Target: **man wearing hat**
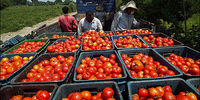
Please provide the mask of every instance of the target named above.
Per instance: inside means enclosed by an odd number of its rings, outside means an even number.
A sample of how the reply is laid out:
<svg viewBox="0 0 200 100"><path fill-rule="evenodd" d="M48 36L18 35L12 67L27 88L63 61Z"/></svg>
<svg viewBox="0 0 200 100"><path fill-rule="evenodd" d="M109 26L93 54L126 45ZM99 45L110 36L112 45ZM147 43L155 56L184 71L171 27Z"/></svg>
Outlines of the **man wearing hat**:
<svg viewBox="0 0 200 100"><path fill-rule="evenodd" d="M115 14L114 19L111 26L111 31L120 31L124 30L131 29L132 26L138 27L139 26L139 22L136 22L138 21L134 18L133 14L135 10L136 12L137 8L136 5L134 1L131 1L127 3L127 4L120 7L121 11L119 11Z"/></svg>

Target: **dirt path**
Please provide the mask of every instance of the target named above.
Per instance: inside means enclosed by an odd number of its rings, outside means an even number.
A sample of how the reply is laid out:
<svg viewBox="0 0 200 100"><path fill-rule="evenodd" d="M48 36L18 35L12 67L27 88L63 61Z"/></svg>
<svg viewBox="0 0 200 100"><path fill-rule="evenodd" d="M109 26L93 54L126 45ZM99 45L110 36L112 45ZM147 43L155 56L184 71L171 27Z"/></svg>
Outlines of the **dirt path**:
<svg viewBox="0 0 200 100"><path fill-rule="evenodd" d="M33 27L25 27L22 29L15 32L12 32L4 33L0 35L0 39L4 42L9 39L17 35L24 36L30 33L31 33L31 31L45 24L47 25L47 26L52 24L58 21L58 19L60 16L57 17L48 19L49 20L44 21L32 26ZM75 12L71 13L69 14L72 15L76 14L76 12Z"/></svg>

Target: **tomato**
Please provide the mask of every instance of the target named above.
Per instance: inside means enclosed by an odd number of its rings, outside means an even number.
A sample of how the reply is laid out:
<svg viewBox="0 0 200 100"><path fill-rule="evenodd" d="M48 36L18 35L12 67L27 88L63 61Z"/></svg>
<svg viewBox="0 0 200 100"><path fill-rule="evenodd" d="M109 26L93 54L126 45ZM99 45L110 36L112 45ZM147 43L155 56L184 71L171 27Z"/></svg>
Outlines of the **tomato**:
<svg viewBox="0 0 200 100"><path fill-rule="evenodd" d="M114 94L114 90L112 88L108 87L104 88L104 89L102 93L102 95L103 99L107 99L112 97Z"/></svg>
<svg viewBox="0 0 200 100"><path fill-rule="evenodd" d="M163 88L165 92L172 92L172 88L171 87L167 85L168 86L164 86Z"/></svg>
<svg viewBox="0 0 200 100"><path fill-rule="evenodd" d="M116 59L116 55L115 54L111 54L110 57L112 59Z"/></svg>
<svg viewBox="0 0 200 100"><path fill-rule="evenodd" d="M166 100L175 100L176 98L173 94L172 92L165 92L163 96L163 99Z"/></svg>
<svg viewBox="0 0 200 100"><path fill-rule="evenodd" d="M158 86L156 88L159 92L159 93L158 97L162 97L163 96L165 92L163 88L164 87Z"/></svg>
<svg viewBox="0 0 200 100"><path fill-rule="evenodd" d="M137 94L133 94L132 96L132 100L139 100L139 95Z"/></svg>
<svg viewBox="0 0 200 100"><path fill-rule="evenodd" d="M32 98L30 97L25 97L21 100L32 100Z"/></svg>
<svg viewBox="0 0 200 100"><path fill-rule="evenodd" d="M84 97L80 94L82 93L76 92L72 94L69 99L72 100L82 100L83 98Z"/></svg>
<svg viewBox="0 0 200 100"><path fill-rule="evenodd" d="M138 60L134 60L131 65L131 69L137 72L142 71L144 67L143 68L143 64Z"/></svg>
<svg viewBox="0 0 200 100"><path fill-rule="evenodd" d="M185 94L187 95L186 96L191 100L198 100L196 95L194 93L190 92Z"/></svg>
<svg viewBox="0 0 200 100"><path fill-rule="evenodd" d="M176 98L176 100L190 100L190 98L186 96L182 95L177 95ZM173 98L173 100L174 100L174 99Z"/></svg>
<svg viewBox="0 0 200 100"><path fill-rule="evenodd" d="M138 91L138 95L141 97L145 97L148 96L148 90L143 88L140 88Z"/></svg>
<svg viewBox="0 0 200 100"><path fill-rule="evenodd" d="M83 99L90 100L91 98L91 93L88 91L83 91L81 92Z"/></svg>
<svg viewBox="0 0 200 100"><path fill-rule="evenodd" d="M22 100L23 96L21 95L17 95L15 96L14 96L10 99L8 100Z"/></svg>
<svg viewBox="0 0 200 100"><path fill-rule="evenodd" d="M37 99L42 100L48 100L50 96L49 92L45 90L43 91L41 90L37 92L36 95Z"/></svg>
<svg viewBox="0 0 200 100"><path fill-rule="evenodd" d="M154 97L158 97L159 93L159 91L155 88L149 88L148 90L149 96L153 98Z"/></svg>

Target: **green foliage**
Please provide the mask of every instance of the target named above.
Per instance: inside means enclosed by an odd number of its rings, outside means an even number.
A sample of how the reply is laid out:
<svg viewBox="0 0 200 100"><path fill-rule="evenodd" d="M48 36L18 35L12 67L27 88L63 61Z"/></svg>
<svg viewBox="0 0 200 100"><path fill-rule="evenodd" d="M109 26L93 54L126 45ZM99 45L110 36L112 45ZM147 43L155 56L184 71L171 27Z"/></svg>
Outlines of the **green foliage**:
<svg viewBox="0 0 200 100"><path fill-rule="evenodd" d="M0 34L8 32L16 31L23 28L23 27L30 26L31 26L40 22L48 19L54 17L58 16L62 14L63 14L61 8L65 6L63 5L56 5L52 6L12 6L4 9L0 11L1 15L1 21ZM69 12L71 12L70 10Z"/></svg>
<svg viewBox="0 0 200 100"><path fill-rule="evenodd" d="M26 5L27 1L28 0L11 0L13 6L14 5Z"/></svg>
<svg viewBox="0 0 200 100"><path fill-rule="evenodd" d="M0 0L0 10L1 10L9 6L10 6L10 1L8 0Z"/></svg>
<svg viewBox="0 0 200 100"><path fill-rule="evenodd" d="M62 0L55 0L55 3L60 4L62 3Z"/></svg>

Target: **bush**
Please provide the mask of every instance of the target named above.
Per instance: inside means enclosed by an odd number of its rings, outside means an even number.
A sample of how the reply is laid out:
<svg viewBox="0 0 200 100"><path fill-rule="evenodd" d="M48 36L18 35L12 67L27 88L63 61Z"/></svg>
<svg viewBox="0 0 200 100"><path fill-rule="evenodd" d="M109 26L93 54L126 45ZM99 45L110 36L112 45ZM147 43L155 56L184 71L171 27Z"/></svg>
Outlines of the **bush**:
<svg viewBox="0 0 200 100"><path fill-rule="evenodd" d="M9 6L10 6L10 1L8 0L0 0L0 10L1 10Z"/></svg>

